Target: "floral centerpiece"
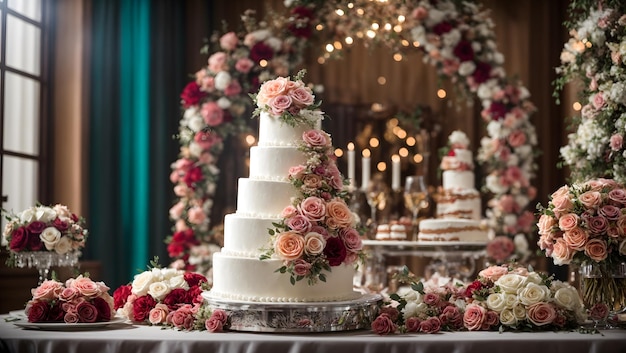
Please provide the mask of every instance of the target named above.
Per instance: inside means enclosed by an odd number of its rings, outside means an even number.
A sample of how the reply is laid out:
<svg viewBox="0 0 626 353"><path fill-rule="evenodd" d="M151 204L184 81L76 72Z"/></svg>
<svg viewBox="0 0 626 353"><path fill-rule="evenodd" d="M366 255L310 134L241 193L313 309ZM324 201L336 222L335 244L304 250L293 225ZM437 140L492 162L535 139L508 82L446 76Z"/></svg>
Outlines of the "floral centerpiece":
<svg viewBox="0 0 626 353"><path fill-rule="evenodd" d="M200 330L221 331L227 327L227 318L224 312L212 312L209 307L203 304L202 291L207 290L207 278L201 274L168 268L160 268L155 260L151 263L152 267L147 270L136 275L130 284L121 286L113 292L113 307L120 316L137 323L142 323L176 328L182 330Z"/></svg>
<svg viewBox="0 0 626 353"><path fill-rule="evenodd" d="M470 283L462 283L453 280L443 281L418 281L408 274L406 267L400 274L400 279L411 284L391 295L372 324L373 331L380 334L412 332L433 333L441 330L454 331L464 330L473 331L488 330L511 331L533 331L570 330L575 328L586 319L584 308L576 289L567 283L559 281L533 270L514 265L490 266L480 272L477 279Z"/></svg>
<svg viewBox="0 0 626 353"><path fill-rule="evenodd" d="M32 290L33 297L26 305L25 311L29 322L37 323L64 322L70 324L79 323L109 322L115 313L113 309L113 298L108 294L109 288L102 282L96 282L85 276L79 275L78 277L69 279L64 283L54 280L47 280Z"/></svg>
<svg viewBox="0 0 626 353"><path fill-rule="evenodd" d="M622 183L626 183L626 145L624 141L626 134L626 40L626 4L619 0L601 1L571 1L569 9L570 21L565 22L571 36L565 44L560 57L561 65L556 69L559 76L555 81L555 90L554 94L558 101L559 94L568 82L581 83L580 92L581 114L572 119L572 125L575 130L569 136L569 143L560 149L563 164L570 167L572 180L579 181L600 177L608 177Z"/></svg>
<svg viewBox="0 0 626 353"><path fill-rule="evenodd" d="M340 174L333 156L333 150L330 136L322 130L313 128L304 132L298 149L307 156L307 163L289 168L288 178L298 192L291 205L286 205L282 213L282 220L274 224L275 229L270 229L270 245L260 259L268 259L274 256L284 261L284 265L276 271L283 273L289 273L291 284L306 278L309 284L314 284L317 280L325 281L324 271L330 271L333 266L356 263L363 257L361 236L356 227L357 219L347 206L348 194L344 187L350 183ZM302 82L303 70L293 79L281 77L264 83L261 87L259 93L253 97L257 105L255 115L265 112L272 117L292 126L306 124L312 127L323 115L310 88Z"/></svg>
<svg viewBox="0 0 626 353"><path fill-rule="evenodd" d="M607 311L618 312L626 308L626 282L623 277L626 273L626 188L612 179L598 179L562 186L551 195L547 207L537 205L541 214L538 223L540 237L538 241L539 248L558 265L576 264L588 273L582 273L581 281L584 301L590 308L598 304L607 307L600 316L605 316ZM613 273L621 273L621 276L614 276Z"/></svg>
<svg viewBox="0 0 626 353"><path fill-rule="evenodd" d="M165 240L168 245L168 253L176 269L201 272L208 275L211 267L211 256L215 249L212 245L217 243L214 234L218 225L212 227L210 218L213 200L220 173L217 163L228 137L248 130L245 115L249 114L253 102L247 94L257 91L261 83L278 75L287 75L301 59L302 47L306 41L298 40L311 34L305 12L285 18L272 14L272 20L257 22L254 11L248 10L242 16L244 30L240 32L229 32L213 35L208 45L203 51L209 54L207 65L196 72L194 79L184 89L181 94L182 116L177 137L180 144L179 158L173 163L170 177L177 200L168 212L173 223L172 232Z"/></svg>

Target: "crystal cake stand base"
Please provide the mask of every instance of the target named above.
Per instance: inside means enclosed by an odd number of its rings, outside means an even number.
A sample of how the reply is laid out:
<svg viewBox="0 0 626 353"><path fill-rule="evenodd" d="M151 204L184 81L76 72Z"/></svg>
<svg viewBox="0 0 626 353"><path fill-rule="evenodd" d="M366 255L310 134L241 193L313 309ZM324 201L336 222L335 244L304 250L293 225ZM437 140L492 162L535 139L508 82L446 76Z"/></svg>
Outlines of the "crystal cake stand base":
<svg viewBox="0 0 626 353"><path fill-rule="evenodd" d="M281 303L247 302L226 300L211 297L210 291L201 294L207 302L213 309L222 309L228 313L230 324L229 329L237 331L266 332L284 333L291 332L304 333L311 332L330 332L356 330L370 327L378 310L378 303L383 297L377 294L364 294L359 298L347 301L335 302Z"/></svg>

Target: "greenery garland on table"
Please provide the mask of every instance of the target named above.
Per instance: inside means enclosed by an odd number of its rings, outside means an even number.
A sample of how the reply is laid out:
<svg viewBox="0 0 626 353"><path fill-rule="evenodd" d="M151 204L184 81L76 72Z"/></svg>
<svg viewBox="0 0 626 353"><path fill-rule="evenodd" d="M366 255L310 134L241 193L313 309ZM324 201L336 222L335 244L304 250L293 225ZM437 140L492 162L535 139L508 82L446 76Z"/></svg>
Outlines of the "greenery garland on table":
<svg viewBox="0 0 626 353"><path fill-rule="evenodd" d="M267 21L256 23L248 11L243 17L247 29L241 34L228 33L213 40L221 46L214 48L208 66L197 73L196 80L188 85L182 95L184 111L179 138L181 145L180 159L173 164L172 180L179 200L169 213L175 223L174 234L166 239L170 256L176 260L179 268L195 268L189 262L190 249L205 241L210 230L207 216L211 209L213 193L219 172L214 164L223 148L221 141L230 134L240 131L243 115L252 102L246 95L261 83L276 76L287 76L300 61L308 38L314 34L313 23L323 28L315 34L327 38L345 38L347 33L367 33L374 18L389 18L389 27L383 25L371 42L381 43L396 51L410 50L405 44L417 42L424 53L424 61L435 67L439 75L454 82L463 96L470 97L477 96L482 106L481 115L487 125L487 135L482 139L478 157L487 172L485 190L494 195L488 203L487 216L499 242L515 243L515 252L508 257L523 258L529 255L527 237L534 229L534 215L526 208L537 192L530 182L535 175L536 134L529 117L536 109L529 99L529 91L519 82L507 78L503 66L504 57L496 48L493 24L486 11L473 1L427 1L379 2L364 0L340 2L302 0L285 2L290 14L287 18L275 16ZM234 65L240 60L248 61L250 71L243 73ZM234 93L228 94L226 89L234 89Z"/></svg>

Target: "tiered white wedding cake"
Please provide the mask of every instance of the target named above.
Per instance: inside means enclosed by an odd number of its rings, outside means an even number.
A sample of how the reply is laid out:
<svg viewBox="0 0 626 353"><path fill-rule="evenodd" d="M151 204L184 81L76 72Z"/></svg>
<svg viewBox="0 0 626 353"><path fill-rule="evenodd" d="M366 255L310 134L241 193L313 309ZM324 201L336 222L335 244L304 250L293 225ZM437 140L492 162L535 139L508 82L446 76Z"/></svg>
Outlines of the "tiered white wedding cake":
<svg viewBox="0 0 626 353"><path fill-rule="evenodd" d="M298 75L295 80L280 78L264 83L255 99L258 107L254 114L260 113L258 146L250 147L250 177L238 179L237 212L226 215L224 222L224 247L213 258L213 286L210 292L211 297L231 300L255 302L322 302L348 300L360 296L353 289L354 263L360 258L362 245L359 233L354 228L356 221L345 202L344 181L335 164L330 136L321 129L322 112L318 110L311 90L303 84Z"/></svg>
<svg viewBox="0 0 626 353"><path fill-rule="evenodd" d="M436 219L422 220L419 225L418 241L448 241L481 242L487 241L487 231L481 224L481 203L480 194L475 187L474 165L472 152L468 149L469 140L464 132L454 131L449 137L449 153L443 157L441 162L443 190L437 200Z"/></svg>

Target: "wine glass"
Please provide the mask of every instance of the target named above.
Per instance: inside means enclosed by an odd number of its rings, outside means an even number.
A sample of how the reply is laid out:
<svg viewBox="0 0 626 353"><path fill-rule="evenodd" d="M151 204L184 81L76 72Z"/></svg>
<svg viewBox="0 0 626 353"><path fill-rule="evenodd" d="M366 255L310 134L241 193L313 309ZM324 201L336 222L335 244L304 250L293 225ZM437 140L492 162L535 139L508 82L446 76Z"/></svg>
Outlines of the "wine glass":
<svg viewBox="0 0 626 353"><path fill-rule="evenodd" d="M428 206L428 191L424 181L424 176L407 176L405 180L404 199L405 207L412 211L412 224L414 232L413 236L415 241L417 230L417 220L420 209L427 208Z"/></svg>
<svg viewBox="0 0 626 353"><path fill-rule="evenodd" d="M371 214L370 218L371 218L372 225L376 224L376 215L377 209L384 210L386 206L387 200L388 188L383 179L381 175L376 175L369 182L365 191L368 204L370 207Z"/></svg>

